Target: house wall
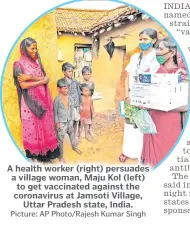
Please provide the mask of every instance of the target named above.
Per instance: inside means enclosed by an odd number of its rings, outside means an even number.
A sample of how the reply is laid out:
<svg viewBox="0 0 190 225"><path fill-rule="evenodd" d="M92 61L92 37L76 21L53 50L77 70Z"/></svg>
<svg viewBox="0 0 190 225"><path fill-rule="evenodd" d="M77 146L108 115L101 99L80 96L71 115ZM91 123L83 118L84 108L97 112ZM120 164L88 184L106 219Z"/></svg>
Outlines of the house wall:
<svg viewBox="0 0 190 225"><path fill-rule="evenodd" d="M57 61L58 52L59 48L63 52L64 62L69 61L74 64L74 46L76 43L81 44L92 44L92 39L89 37L85 37L81 35L76 36L72 35L64 35L58 38L57 39L56 29L52 14L48 14L37 21L24 33L14 48L7 63L4 75L3 86L3 106L6 120L10 131L15 141L20 148L22 148L22 133L16 89L14 85L12 74L13 68L13 63L20 58L19 47L21 40L27 37L31 37L37 40L39 52L45 69L50 80L49 86L53 99L57 93L56 81L63 76L61 69L62 62ZM138 33L143 29L147 27L159 29L160 28L153 20L149 20L146 22L142 21L134 22L109 32L102 34L100 40L100 47L98 59L93 59L92 70L93 68L93 79L96 84L96 91L102 93L103 99L95 102L95 110L100 112L109 109L115 108L115 99L116 87L120 79L121 73L121 67L123 62L121 51L117 50L114 53L113 60L109 60L109 56L103 46L105 37L118 35L127 29L129 30L136 30L132 32L133 36L127 36L126 40L120 39L115 39L114 41L116 46L126 45L127 51L131 50L138 45Z"/></svg>
<svg viewBox="0 0 190 225"><path fill-rule="evenodd" d="M121 46L126 45L127 52L132 50L138 46L138 37L140 31L146 28L154 28L158 30L160 29L160 26L154 21L150 19L147 22L140 19L134 22L130 22L122 27L103 33L100 37L100 46L99 55L98 59L93 59L92 67L93 73L92 78L96 85L96 91L102 93L103 99L102 101L96 101L95 106L97 111L105 111L108 109L115 109L115 100L114 102L116 91L116 87L120 79L121 74L121 70L123 62L123 57L121 52L117 48L115 51L112 59L110 60L109 56L103 45L104 45L105 41L105 37L110 36L117 36L123 32L128 31L133 36L126 36L126 39L117 38L113 40L116 46ZM85 44L91 44L93 39L79 35L77 36L65 34L58 38L58 45L64 56L64 60L74 63L74 46L76 43Z"/></svg>
<svg viewBox="0 0 190 225"><path fill-rule="evenodd" d="M90 37L85 37L81 35L74 36L73 34L65 34L61 36L60 35L57 39L58 47L62 52L63 54L63 58L64 62L69 62L74 63L74 56L75 50L74 48L75 44L92 44L92 38ZM60 68L63 62L59 62Z"/></svg>

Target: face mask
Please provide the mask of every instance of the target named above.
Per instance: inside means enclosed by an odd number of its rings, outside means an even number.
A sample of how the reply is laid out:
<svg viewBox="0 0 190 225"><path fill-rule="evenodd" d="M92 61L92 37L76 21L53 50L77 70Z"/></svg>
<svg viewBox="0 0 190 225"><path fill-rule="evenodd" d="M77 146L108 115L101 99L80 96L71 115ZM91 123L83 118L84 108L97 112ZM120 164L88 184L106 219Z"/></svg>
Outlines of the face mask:
<svg viewBox="0 0 190 225"><path fill-rule="evenodd" d="M165 63L167 60L165 56L165 55L169 53L168 51L167 53L166 53L162 55L156 55L156 58L159 64L161 64L161 65Z"/></svg>
<svg viewBox="0 0 190 225"><path fill-rule="evenodd" d="M142 51L146 51L150 49L153 45L153 43L151 42L147 43L140 43L139 46L140 47Z"/></svg>
<svg viewBox="0 0 190 225"><path fill-rule="evenodd" d="M166 61L166 57L162 55L157 55L156 58L159 64L161 64L161 65L165 63Z"/></svg>

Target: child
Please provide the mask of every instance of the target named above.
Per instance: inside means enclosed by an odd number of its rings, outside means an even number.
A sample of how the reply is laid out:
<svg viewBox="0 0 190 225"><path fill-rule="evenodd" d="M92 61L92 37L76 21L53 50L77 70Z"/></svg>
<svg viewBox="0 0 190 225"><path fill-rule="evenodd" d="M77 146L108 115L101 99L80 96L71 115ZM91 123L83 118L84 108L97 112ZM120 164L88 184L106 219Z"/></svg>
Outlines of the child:
<svg viewBox="0 0 190 225"><path fill-rule="evenodd" d="M76 79L72 78L74 67L73 65L68 62L62 64L62 70L64 74L64 78L63 79L67 81L69 84L69 96L73 99L74 113L74 122L73 124L74 128L74 132L76 138L77 127L78 129L78 123L80 119L80 112L82 108L81 92L80 89L78 81Z"/></svg>
<svg viewBox="0 0 190 225"><path fill-rule="evenodd" d="M95 87L95 85L93 81L90 81L91 75L92 75L92 71L91 67L87 66L84 66L82 70L83 81L81 82L80 83L80 88L81 90L81 85L83 84L87 84L89 86L91 94L91 97L94 93ZM90 126L90 135L93 136L92 129Z"/></svg>
<svg viewBox="0 0 190 225"><path fill-rule="evenodd" d="M72 147L72 149L78 153L78 154L82 154L81 152L77 147L76 141L74 133L73 122L74 111L73 102L72 98L68 95L69 87L69 85L66 79L61 78L63 79L58 80L57 85L59 91L59 95L55 98L54 103L54 114L55 122L57 133L58 140L60 148L60 157L59 159L61 163L65 163L64 159L63 158L63 143L65 135L66 134L70 135L69 136Z"/></svg>
<svg viewBox="0 0 190 225"><path fill-rule="evenodd" d="M83 106L82 110L80 114L80 122L79 137L81 141L82 135L83 126L84 128L85 132L85 136L87 140L91 142L92 141L92 137L90 132L92 120L93 117L94 119L94 112L93 101L91 97L91 94L89 86L86 84L81 84L82 96Z"/></svg>
<svg viewBox="0 0 190 225"><path fill-rule="evenodd" d="M89 86L90 90L91 97L94 93L95 86L94 82L90 81L91 76L92 72L92 69L88 66L84 66L82 70L83 80L80 84L80 85L83 84L87 84Z"/></svg>

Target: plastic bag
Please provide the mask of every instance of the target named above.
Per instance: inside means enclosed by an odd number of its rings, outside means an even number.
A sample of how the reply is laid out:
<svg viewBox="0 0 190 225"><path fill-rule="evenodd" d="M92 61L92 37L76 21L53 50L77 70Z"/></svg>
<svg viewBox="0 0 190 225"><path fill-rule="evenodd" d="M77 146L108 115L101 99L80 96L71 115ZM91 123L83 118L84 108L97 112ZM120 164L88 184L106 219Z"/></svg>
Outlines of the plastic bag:
<svg viewBox="0 0 190 225"><path fill-rule="evenodd" d="M129 123L134 123L133 117L133 113L135 113L135 112L140 110L139 108L135 106L129 105L124 101L119 101L119 105L120 115L121 117L126 118L131 122Z"/></svg>
<svg viewBox="0 0 190 225"><path fill-rule="evenodd" d="M131 124L135 124L134 117L135 113L136 113L140 110L137 106L129 105L128 106L127 102L124 102L125 109L125 113L126 117L130 122Z"/></svg>
<svg viewBox="0 0 190 225"><path fill-rule="evenodd" d="M155 125L148 111L146 110L141 109L141 110L134 112L132 116L135 123L140 131L141 132L144 134L157 134L157 130Z"/></svg>

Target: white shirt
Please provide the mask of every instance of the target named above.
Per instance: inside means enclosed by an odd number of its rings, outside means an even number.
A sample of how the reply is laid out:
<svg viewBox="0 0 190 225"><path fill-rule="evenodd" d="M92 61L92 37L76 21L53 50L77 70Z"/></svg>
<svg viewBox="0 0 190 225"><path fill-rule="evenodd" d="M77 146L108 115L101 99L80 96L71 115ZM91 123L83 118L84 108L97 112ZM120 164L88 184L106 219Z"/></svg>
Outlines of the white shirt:
<svg viewBox="0 0 190 225"><path fill-rule="evenodd" d="M136 74L140 74L144 72L156 73L160 66L156 59L156 54L154 48L149 54L145 55L142 56L141 62L139 66L138 67L139 61L139 59L140 53L135 53L137 54L132 55L129 63L126 67L125 69L129 74L129 88L134 82L134 77L138 75Z"/></svg>

